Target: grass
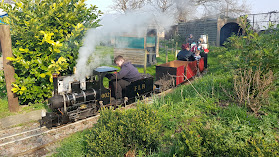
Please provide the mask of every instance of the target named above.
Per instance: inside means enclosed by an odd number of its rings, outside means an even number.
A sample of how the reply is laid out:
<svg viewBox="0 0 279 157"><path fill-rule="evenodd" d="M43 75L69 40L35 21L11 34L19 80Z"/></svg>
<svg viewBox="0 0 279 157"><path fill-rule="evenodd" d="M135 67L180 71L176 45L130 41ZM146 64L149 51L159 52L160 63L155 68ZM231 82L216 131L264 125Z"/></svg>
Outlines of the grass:
<svg viewBox="0 0 279 157"><path fill-rule="evenodd" d="M66 146L64 147L59 147L57 150L58 153L57 153L51 156L57 157L62 156L71 156L78 157L85 156L85 153L80 153L82 152L86 152L82 149L84 149L85 141L84 137L88 132L88 130L84 130L83 132L79 132L74 134L68 138L67 138L61 142L61 145L64 145ZM68 144L66 145L65 144Z"/></svg>
<svg viewBox="0 0 279 157"><path fill-rule="evenodd" d="M7 98L1 98L0 101L0 118L3 118L14 114L16 113L13 113L9 112L8 103Z"/></svg>
<svg viewBox="0 0 279 157"><path fill-rule="evenodd" d="M38 110L42 109L47 108L46 105L46 103L40 103L25 105L21 105L19 109L19 112L10 112L9 110L7 97L3 97L1 98L0 99L0 119L5 117L14 115L19 114L26 113L31 111Z"/></svg>

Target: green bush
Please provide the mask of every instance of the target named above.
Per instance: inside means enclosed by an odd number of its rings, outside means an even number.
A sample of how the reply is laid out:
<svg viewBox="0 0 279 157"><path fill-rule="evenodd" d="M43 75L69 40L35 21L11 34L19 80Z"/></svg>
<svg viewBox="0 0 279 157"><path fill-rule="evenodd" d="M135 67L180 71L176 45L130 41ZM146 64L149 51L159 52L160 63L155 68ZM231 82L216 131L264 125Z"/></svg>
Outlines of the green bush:
<svg viewBox="0 0 279 157"><path fill-rule="evenodd" d="M98 18L101 13L96 6L87 7L83 0L36 0L32 1L26 0L15 1L15 6L1 2L1 8L10 15L5 17L2 20L11 27L12 46L13 46L14 57L8 59L12 61L15 68L16 76L15 74L16 81L13 85L13 92L19 95L21 103L26 104L29 102L40 102L51 95L52 89L52 72L58 72L69 73L75 64L77 57L79 47L82 45L82 38L88 28L97 27L99 20Z"/></svg>
<svg viewBox="0 0 279 157"><path fill-rule="evenodd" d="M107 109L101 111L101 116L94 128L86 136L87 148L89 155L94 156L122 156L130 150L136 150L136 152L142 151L146 153L146 155L150 151L156 150L160 142L160 132L162 124L160 120L155 111L154 111L149 107L145 105L139 105L136 110L130 109L132 110L122 111L118 110L114 111Z"/></svg>
<svg viewBox="0 0 279 157"><path fill-rule="evenodd" d="M203 124L201 123L195 123L189 124L184 127L180 133L176 134L174 141L173 151L172 153L178 156L277 156L279 152L278 143L276 137L269 131L265 131L261 133L257 131L252 127L246 124L242 124L237 120L232 120L227 124L223 124L217 120L212 119ZM267 133L271 133L271 135L266 136ZM267 129L265 130L270 130L269 126Z"/></svg>
<svg viewBox="0 0 279 157"><path fill-rule="evenodd" d="M247 67L254 68L259 66L266 70L271 70L275 73L277 73L279 68L279 53L278 48L279 40L279 24L276 29L274 26L269 26L268 30L263 33L259 34L251 29L249 24L243 22L243 25L245 25L244 32L244 36L233 36L229 38L228 42L226 42L225 46L227 50L224 54L218 57L226 62L229 61L229 63L233 65L234 68L249 68ZM245 19L242 20L245 21Z"/></svg>

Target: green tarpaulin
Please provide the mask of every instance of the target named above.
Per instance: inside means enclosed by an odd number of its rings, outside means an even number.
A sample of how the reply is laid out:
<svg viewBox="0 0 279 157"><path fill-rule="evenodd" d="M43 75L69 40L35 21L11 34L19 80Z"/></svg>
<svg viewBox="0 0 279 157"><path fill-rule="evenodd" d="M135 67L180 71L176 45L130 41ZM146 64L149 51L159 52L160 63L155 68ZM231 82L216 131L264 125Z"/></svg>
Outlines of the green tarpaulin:
<svg viewBox="0 0 279 157"><path fill-rule="evenodd" d="M115 38L115 47L118 48L129 48L140 49L144 49L144 38L142 37L125 37L119 36ZM155 46L156 41L156 37L148 37L146 38L146 42L148 46L148 47L153 46Z"/></svg>

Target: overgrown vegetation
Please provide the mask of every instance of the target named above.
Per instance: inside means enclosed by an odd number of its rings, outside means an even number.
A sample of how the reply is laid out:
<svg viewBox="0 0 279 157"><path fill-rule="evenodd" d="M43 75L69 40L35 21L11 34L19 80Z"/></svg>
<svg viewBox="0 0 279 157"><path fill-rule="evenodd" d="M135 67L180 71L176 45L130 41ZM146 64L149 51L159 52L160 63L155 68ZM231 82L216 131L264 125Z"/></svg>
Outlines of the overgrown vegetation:
<svg viewBox="0 0 279 157"><path fill-rule="evenodd" d="M269 97L270 92L277 88L279 84L278 80L279 58L279 51L278 47L279 41L279 30L278 32L279 25L276 26L270 25L268 29L260 34L252 30L244 17L241 24L243 29L243 36L234 36L230 37L224 48L221 49L222 53L221 54L219 49L218 57L226 68L231 69L237 69L234 73L234 92L231 97L241 105L249 107L253 112L258 113L261 107L269 104ZM279 93L275 91L274 95L278 95Z"/></svg>
<svg viewBox="0 0 279 157"><path fill-rule="evenodd" d="M209 72L201 78L196 78L192 85L181 86L174 90L174 92L160 98L153 97L153 103L145 107L149 114L144 113L139 109L143 106L138 104L138 109L127 111L118 111L104 110L98 123L90 131L86 131L78 134L78 138L72 138L67 141L63 142L62 147L58 149L56 156L73 156L70 154L62 154L74 150L79 152L80 156L111 156L112 151L117 152L118 156L122 156L127 153L138 156L279 156L279 115L278 64L278 46L279 29L276 28L259 35L247 29L245 36L232 36L224 48L211 47L209 55ZM150 147L150 143L143 143L142 140L129 140L132 139L144 139L150 141L147 137L152 138L149 134L157 136L152 143L156 145ZM156 115L157 122L151 125L141 126L154 117ZM136 116L142 114L140 121L132 121ZM161 52L159 61L164 62L164 52ZM146 129L152 127L155 132L151 131L147 133ZM80 143L74 146L73 143Z"/></svg>
<svg viewBox="0 0 279 157"><path fill-rule="evenodd" d="M238 70L237 73L234 77L234 90L236 94L236 99L239 104L246 105L255 113L256 113L260 110L261 106L267 104L267 99L269 96L269 92L274 89L273 88L273 79L274 81L273 72L270 70L269 72L265 73L259 69L254 71L251 69L247 70Z"/></svg>
<svg viewBox="0 0 279 157"><path fill-rule="evenodd" d="M279 67L279 51L278 47L279 41L279 25L275 26L270 25L269 29L264 32L260 34L252 30L250 25L247 23L246 18L242 18L243 36L237 36L235 35L229 38L228 42L225 43L225 47L222 49L224 53L219 53L218 58L222 60L222 64L229 66L229 65L236 69L242 68L243 69L251 68L254 70L259 67L266 72L270 70L277 74Z"/></svg>
<svg viewBox="0 0 279 157"><path fill-rule="evenodd" d="M86 7L84 0L37 0L33 1L27 0L17 0L14 7L9 4L1 3L1 8L10 15L5 17L2 20L11 27L11 32L13 51L14 57L8 59L12 61L15 68L16 76L15 74L16 81L13 85L13 92L18 94L21 104L27 104L30 102L41 102L51 96L52 88L52 73L54 72L67 74L67 73L71 72L77 58L79 48L82 44L82 38L88 28L97 27L99 20L98 18L101 13L96 6Z"/></svg>

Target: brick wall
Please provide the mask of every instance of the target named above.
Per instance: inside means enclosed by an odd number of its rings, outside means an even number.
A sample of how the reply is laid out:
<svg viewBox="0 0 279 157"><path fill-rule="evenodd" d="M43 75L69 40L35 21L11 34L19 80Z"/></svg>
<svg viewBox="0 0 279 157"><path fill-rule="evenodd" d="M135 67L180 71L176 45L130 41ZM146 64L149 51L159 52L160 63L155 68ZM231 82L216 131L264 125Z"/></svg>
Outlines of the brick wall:
<svg viewBox="0 0 279 157"><path fill-rule="evenodd" d="M216 45L217 35L217 19L203 19L201 20L197 20L184 23L179 23L178 26L178 32L180 35L181 36L186 39L186 37L188 38L190 34L193 34L195 42L196 41L200 38L201 35L208 35L208 40L209 44L214 45Z"/></svg>

